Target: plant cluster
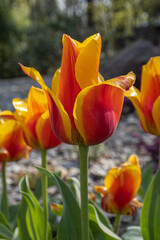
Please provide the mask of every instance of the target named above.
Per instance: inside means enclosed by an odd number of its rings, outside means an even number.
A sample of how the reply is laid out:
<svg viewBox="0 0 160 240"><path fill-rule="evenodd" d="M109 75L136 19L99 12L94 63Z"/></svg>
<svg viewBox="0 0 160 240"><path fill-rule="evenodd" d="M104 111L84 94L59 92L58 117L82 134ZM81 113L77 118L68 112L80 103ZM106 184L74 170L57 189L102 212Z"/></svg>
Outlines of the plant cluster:
<svg viewBox="0 0 160 240"><path fill-rule="evenodd" d="M99 71L101 48L101 37L99 33L91 36L81 43L67 35L63 35L63 49L61 65L54 74L51 89L47 86L39 72L33 68L20 65L24 73L39 83L41 88L30 87L27 99L13 99L14 112L7 111L0 112L0 161L2 165L2 181L3 191L1 195L0 228L0 239L23 240L103 240L107 239L114 240L130 240L134 239L147 240L160 240L159 217L160 213L159 200L159 187L160 169L153 177L145 194L144 203L139 202L136 196L141 183L141 170L139 164L138 156L132 154L127 161L118 167L111 168L104 179L104 186L95 186L94 189L101 199L101 207L97 204L94 195L88 195L88 154L89 146L99 144L107 140L114 133L120 118L125 95L132 101L138 113L142 127L146 132L158 136L160 135L160 77L159 73L160 57L151 58L149 62L143 66L142 74L141 91L134 87L135 76L133 72L105 81ZM19 185L22 196L21 202L13 213L13 209L8 207L6 176L6 161L17 161L21 158L29 156L30 150L39 149L41 154L41 167L35 166L42 174L41 188L42 204L30 188L27 176L22 178ZM60 174L47 170L47 149L56 147L63 142L67 144L78 145L80 158L80 182L76 179L69 179L67 184L61 179ZM119 237L118 230L122 215L133 216L136 212L142 206L141 227L129 227L123 235ZM56 185L62 197L63 204L55 202L50 203L47 192L47 188L52 185ZM106 213L107 212L115 215L115 222L113 227ZM60 216L60 221L55 221L56 215Z"/></svg>

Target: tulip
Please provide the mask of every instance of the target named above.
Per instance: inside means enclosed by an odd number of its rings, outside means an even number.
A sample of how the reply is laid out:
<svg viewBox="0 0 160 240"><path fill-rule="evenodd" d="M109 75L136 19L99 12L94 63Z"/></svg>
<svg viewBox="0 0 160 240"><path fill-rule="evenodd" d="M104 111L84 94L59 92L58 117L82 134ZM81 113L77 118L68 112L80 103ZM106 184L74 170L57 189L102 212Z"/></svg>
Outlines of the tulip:
<svg viewBox="0 0 160 240"><path fill-rule="evenodd" d="M124 97L124 91L128 90L133 84L135 80L135 75L131 72L128 74L106 81L103 78L98 72L101 48L101 39L100 34L96 34L86 39L82 44L65 35L63 37L63 52L61 68L58 69L53 77L51 89L47 87L38 71L33 68L26 67L20 64L23 71L28 75L40 83L43 89L45 89L47 95L52 127L57 137L62 141L69 144L75 144L94 145L103 142L111 136L115 130L119 120L121 113Z"/></svg>
<svg viewBox="0 0 160 240"><path fill-rule="evenodd" d="M25 141L26 139L27 144L34 148L43 149L47 149L52 148L58 146L61 142L57 138L54 133L51 127L48 108L46 95L42 89L31 87L31 88L28 95L28 99L23 100L21 99L13 99L13 104L16 110L15 116L16 116L19 121L20 121L24 131Z"/></svg>
<svg viewBox="0 0 160 240"><path fill-rule="evenodd" d="M144 65L142 69L141 86L140 91L134 87L131 87L130 90L125 93L125 96L129 98L133 104L137 111L139 116L141 125L144 131L151 134L159 136L159 168L160 166L160 57L158 56L150 59L147 64Z"/></svg>
<svg viewBox="0 0 160 240"><path fill-rule="evenodd" d="M80 152L81 197L82 239L89 240L88 207L88 179L88 146L98 144L109 138L114 132L117 126L121 113L124 97L124 91L127 91L133 84L135 80L135 75L131 72L128 74L106 81L105 81L98 71L99 67L101 48L101 37L99 33L88 38L81 43L73 39L67 35L63 35L63 52L61 66L53 76L51 89L45 85L45 83L39 72L33 68L26 67L20 64L23 71L29 76L37 81L44 90L47 96L51 122L51 124L56 136L63 142L70 144L78 144Z"/></svg>
<svg viewBox="0 0 160 240"><path fill-rule="evenodd" d="M148 63L143 66L142 71L141 83L141 87L140 91L136 88L131 86L130 90L125 93L125 96L129 98L131 100L137 111L139 116L141 125L144 130L148 133L155 135L160 136L160 57L152 57L148 62Z"/></svg>
<svg viewBox="0 0 160 240"><path fill-rule="evenodd" d="M23 136L23 130L19 122L17 121L12 113L8 111L3 111L5 112L0 112L0 163L2 163L2 175L3 195L2 199L3 211L6 217L8 217L8 206L7 191L6 176L5 169L6 165L6 161L16 161L23 157L27 159L31 150L31 149L26 143ZM5 117L5 115L8 115L8 118Z"/></svg>
<svg viewBox="0 0 160 240"><path fill-rule="evenodd" d="M142 206L142 204L135 198L141 183L141 171L138 160L137 156L133 154L129 157L128 161L118 167L111 168L107 174L104 181L104 186L97 186L95 187L95 191L100 194L101 194L102 197L101 202L102 209L109 213L112 213L120 215L120 214L133 216L136 212L138 208Z"/></svg>
<svg viewBox="0 0 160 240"><path fill-rule="evenodd" d="M55 147L61 144L61 142L55 135L51 127L51 123L50 122L47 98L43 90L35 87L31 87L28 95L28 99L23 100L21 99L13 99L13 104L16 110L15 116L19 119L23 128L24 132L25 139L27 143L34 148L40 149L41 151L42 167L45 168L47 167L46 156L47 152L46 151L47 149ZM45 233L44 240L48 240L48 210L47 189L48 185L47 176L43 174L42 179L42 186L43 204L45 223L46 224L45 229Z"/></svg>

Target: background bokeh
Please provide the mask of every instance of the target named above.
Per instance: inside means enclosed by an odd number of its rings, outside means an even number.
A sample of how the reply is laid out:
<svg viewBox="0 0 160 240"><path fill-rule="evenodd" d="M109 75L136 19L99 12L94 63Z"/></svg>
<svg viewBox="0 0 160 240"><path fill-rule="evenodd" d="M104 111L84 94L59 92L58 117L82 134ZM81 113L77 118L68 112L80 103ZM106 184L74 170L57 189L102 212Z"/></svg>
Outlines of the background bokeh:
<svg viewBox="0 0 160 240"><path fill-rule="evenodd" d="M101 68L103 68L110 58L116 55L117 52L139 39L145 39L149 40L158 47L160 44L160 0L101 0L4 0L0 2L0 79L17 77L23 75L17 63L20 62L28 66L32 66L36 68L43 74L53 74L55 70L59 67L61 59L62 45L61 41L63 33L69 34L71 37L81 41L93 33L100 32L102 36L102 41Z"/></svg>

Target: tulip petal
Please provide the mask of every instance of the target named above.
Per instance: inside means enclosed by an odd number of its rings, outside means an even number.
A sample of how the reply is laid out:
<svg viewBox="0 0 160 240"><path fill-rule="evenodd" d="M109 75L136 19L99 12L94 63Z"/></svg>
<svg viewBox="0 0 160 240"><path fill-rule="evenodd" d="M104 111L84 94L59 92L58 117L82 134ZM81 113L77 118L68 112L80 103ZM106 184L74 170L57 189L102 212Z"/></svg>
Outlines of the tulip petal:
<svg viewBox="0 0 160 240"><path fill-rule="evenodd" d="M96 34L92 36L84 42L81 44L84 45L83 49L82 49L77 58L77 60L75 66L75 71L76 79L81 89L82 89L91 85L99 84L98 83L98 72L100 59L101 47L101 38L100 34Z"/></svg>
<svg viewBox="0 0 160 240"><path fill-rule="evenodd" d="M25 120L27 113L28 109L27 111L27 99L21 100L23 99L15 98L12 100L12 103L17 113L17 115L15 112L15 116L16 116L18 120L25 121Z"/></svg>
<svg viewBox="0 0 160 240"><path fill-rule="evenodd" d="M157 134L156 135L160 136L160 95L156 100L153 105L152 111L152 115L156 126Z"/></svg>
<svg viewBox="0 0 160 240"><path fill-rule="evenodd" d="M139 90L134 87L132 87L127 91L125 92L125 96L130 99L137 111L140 119L140 122L144 131L149 132L149 130L147 126L144 114L142 110L141 103L141 95L139 91Z"/></svg>
<svg viewBox="0 0 160 240"><path fill-rule="evenodd" d="M5 121L5 125L3 121L3 123L0 123L0 131L1 135L0 140L0 145L4 145L3 144L5 141L6 136L12 132L14 130L18 129L20 125L14 120L7 120L9 121Z"/></svg>
<svg viewBox="0 0 160 240"><path fill-rule="evenodd" d="M36 131L38 138L38 142L40 143L41 149L48 149L56 146L60 144L61 143L57 138L54 133L51 127L51 125L49 117L49 111L46 111L40 116L36 125Z"/></svg>
<svg viewBox="0 0 160 240"><path fill-rule="evenodd" d="M159 69L160 63L160 57L154 57L150 59L147 64L144 65L142 69L141 90L142 98L142 105L143 105L146 112L151 113L150 109L151 111L154 101L156 100L160 93L160 67Z"/></svg>
<svg viewBox="0 0 160 240"><path fill-rule="evenodd" d="M71 144L72 144L72 139L71 132L72 127L71 126L71 122L69 117L63 106L52 90L50 90L47 86L43 86L45 90L46 95L48 99L48 104L49 108L51 125L54 132L58 139L59 139L64 142Z"/></svg>
<svg viewBox="0 0 160 240"><path fill-rule="evenodd" d="M138 165L136 166L141 167L139 165L139 161L137 156L134 154L132 154L129 158L127 164L130 163L134 165ZM125 165L124 163L123 165Z"/></svg>
<svg viewBox="0 0 160 240"><path fill-rule="evenodd" d="M40 84L44 84L44 81L40 74L36 69L29 67L23 66L23 65L19 63L20 66L24 73L30 77L35 80Z"/></svg>
<svg viewBox="0 0 160 240"><path fill-rule="evenodd" d="M159 132L156 128L153 118L152 113L152 108L154 103L159 96L160 94L160 72L159 68L160 64L160 57L153 57L155 58L151 58L147 64L143 66L142 71L141 90L141 100L142 110L146 119L148 130L149 133L157 135L158 131Z"/></svg>
<svg viewBox="0 0 160 240"><path fill-rule="evenodd" d="M6 110L1 112L0 110L0 118L3 119L3 118L6 119L11 119L15 120L15 116L14 115L11 111Z"/></svg>
<svg viewBox="0 0 160 240"><path fill-rule="evenodd" d="M134 73L133 72L129 72L127 75L123 75L112 79L106 81L106 85L107 84L118 87L124 91L126 91L130 89L133 85L135 82L136 77Z"/></svg>
<svg viewBox="0 0 160 240"><path fill-rule="evenodd" d="M29 109L27 113L26 122L33 117L38 114L39 115L40 115L48 109L48 105L47 98L43 90L38 88L36 88L32 86L30 89L28 96L28 104L27 108Z"/></svg>
<svg viewBox="0 0 160 240"><path fill-rule="evenodd" d="M55 95L58 96L59 87L60 77L61 72L61 68L58 68L55 73L52 79L52 84L51 88Z"/></svg>
<svg viewBox="0 0 160 240"><path fill-rule="evenodd" d="M118 207L120 209L124 208L136 195L141 182L141 171L138 165L136 164L132 164L128 163L128 165L125 164L120 166L119 168L112 168L108 173L105 178L105 187L107 188L108 192L114 196L114 201L115 203Z"/></svg>
<svg viewBox="0 0 160 240"><path fill-rule="evenodd" d="M89 87L82 90L77 97L75 104L73 115L74 115L75 122L76 126L86 145L94 145L102 142L111 136L115 129L118 123L120 116L122 108L124 96L123 91L119 88L104 83L102 84Z"/></svg>
<svg viewBox="0 0 160 240"><path fill-rule="evenodd" d="M78 52L76 44L73 39L66 35L63 35L63 51L61 67L61 71L59 83L58 94L58 98L69 116L73 126L74 122L73 117L73 111L74 103L78 93L79 93L81 89L80 88L76 80L75 75L75 65L78 54ZM54 79L57 81L57 78Z"/></svg>
<svg viewBox="0 0 160 240"><path fill-rule="evenodd" d="M107 194L103 197L101 201L101 205L104 210L109 213L116 214L126 215L131 216L136 215L134 214L138 211L136 210L144 205L136 200L138 199L134 199L123 207L124 208L119 208L119 206L117 206L117 205L113 200L113 195L108 192L108 194Z"/></svg>
<svg viewBox="0 0 160 240"><path fill-rule="evenodd" d="M23 100L22 99L14 98L12 102L15 109L16 109L15 116L20 122L24 132L24 136L25 140L26 141L28 145L32 146L34 148L39 148L39 145L35 128L36 127L37 119L41 114L37 113L33 114L34 113L34 109L32 112L32 116L31 114L29 119L28 116L28 106L27 99ZM36 109L35 110L36 112Z"/></svg>
<svg viewBox="0 0 160 240"><path fill-rule="evenodd" d="M107 191L106 187L100 186L95 186L94 189L97 193L101 194L102 196L107 195Z"/></svg>

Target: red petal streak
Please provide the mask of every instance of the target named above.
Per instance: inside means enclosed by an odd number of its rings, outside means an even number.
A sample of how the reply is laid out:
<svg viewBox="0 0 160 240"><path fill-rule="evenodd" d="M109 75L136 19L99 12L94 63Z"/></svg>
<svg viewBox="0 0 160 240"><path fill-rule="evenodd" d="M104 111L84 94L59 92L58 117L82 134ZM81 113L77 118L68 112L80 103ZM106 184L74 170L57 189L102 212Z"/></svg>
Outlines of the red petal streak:
<svg viewBox="0 0 160 240"><path fill-rule="evenodd" d="M41 115L41 113L38 113L35 115L31 118L30 118L26 124L26 126L29 131L29 132L25 134L28 135L26 134L31 134L31 136L29 138L29 140L26 135L25 138L25 139L28 144L33 147L40 148L40 146L37 135L36 130L36 125L38 120Z"/></svg>
<svg viewBox="0 0 160 240"><path fill-rule="evenodd" d="M41 141L43 145L43 147L42 145L43 149L47 149L57 146L61 143L59 139L58 140L54 133L51 127L50 119L48 119L45 121L45 125L44 123L43 128L41 132Z"/></svg>
<svg viewBox="0 0 160 240"><path fill-rule="evenodd" d="M38 113L35 115L31 118L30 118L26 124L27 127L35 138L37 138L36 129L36 125L38 120L41 115L41 113Z"/></svg>
<svg viewBox="0 0 160 240"><path fill-rule="evenodd" d="M58 139L62 141L63 142L67 143L72 144L71 139L70 141L66 135L65 131L65 127L63 123L63 120L59 110L54 101L50 95L47 91L46 91L45 90L48 101L49 110L50 114L49 113L50 118L51 126L54 132Z"/></svg>
<svg viewBox="0 0 160 240"><path fill-rule="evenodd" d="M134 196L133 195L135 191L135 181L134 174L131 174L131 171L124 171L115 181L113 185L109 190L112 194L114 197L114 199L113 200L120 210L121 209L125 207L125 205L126 205L132 200Z"/></svg>
<svg viewBox="0 0 160 240"><path fill-rule="evenodd" d="M23 139L23 132L21 128L21 127L17 129L11 133L7 136L5 141L4 148L8 151L9 155L9 159L12 161L13 160L18 160L21 156L22 158L23 153L25 150L26 149L27 151L27 147Z"/></svg>
<svg viewBox="0 0 160 240"><path fill-rule="evenodd" d="M75 43L69 36L65 35L64 34L63 41L63 53L62 60L61 71L59 87L58 97L64 108L68 114L71 120L72 125L74 125L73 115L73 111L74 103L78 93L79 93L81 89L80 88L76 80L75 75L75 65L78 54L78 50L76 45Z"/></svg>

